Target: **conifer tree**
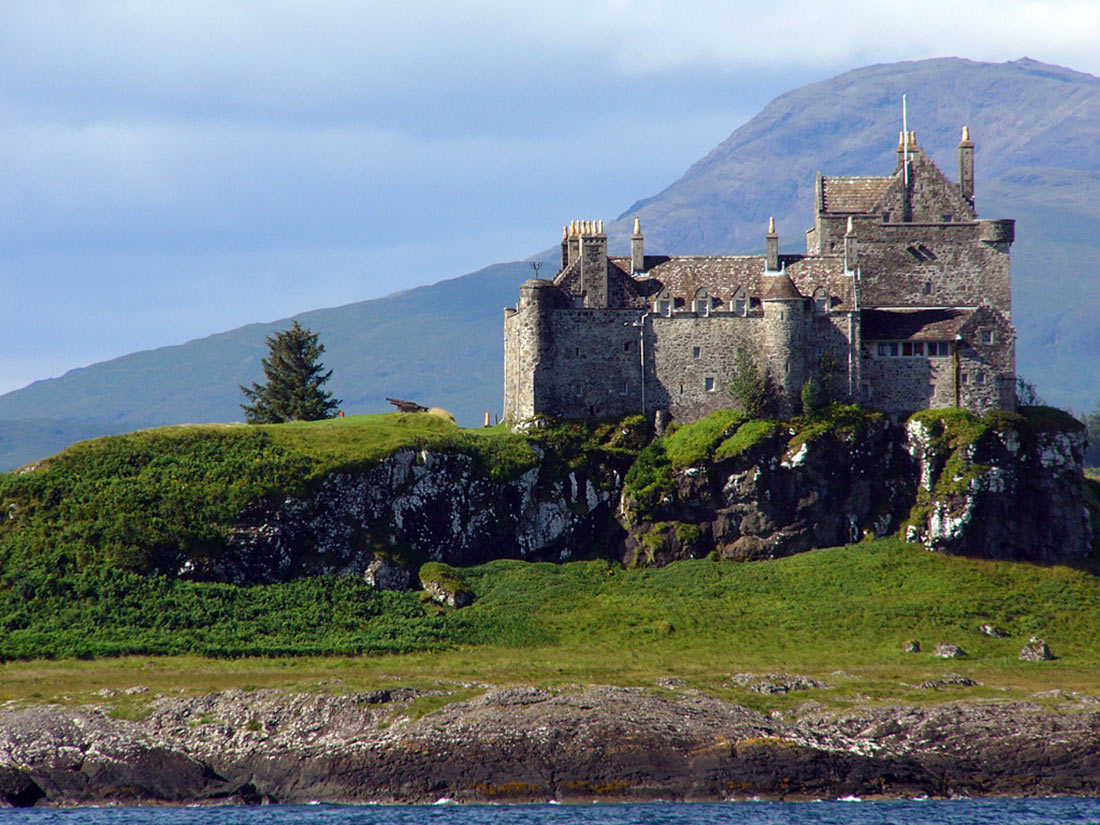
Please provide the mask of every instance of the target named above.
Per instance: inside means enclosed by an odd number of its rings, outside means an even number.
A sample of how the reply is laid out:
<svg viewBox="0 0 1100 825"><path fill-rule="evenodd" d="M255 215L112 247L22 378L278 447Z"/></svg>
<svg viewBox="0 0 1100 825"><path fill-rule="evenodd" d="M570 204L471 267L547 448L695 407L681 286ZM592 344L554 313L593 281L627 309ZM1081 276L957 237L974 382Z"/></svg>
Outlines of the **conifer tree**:
<svg viewBox="0 0 1100 825"><path fill-rule="evenodd" d="M296 319L292 328L274 333L265 339L270 353L261 362L267 381L262 385L253 382L252 389L239 386L250 403L241 403L247 422L251 424L317 420L331 417L341 402L320 387L331 377L332 371L324 372L324 367L320 360L325 348L318 341L319 335L301 327Z"/></svg>

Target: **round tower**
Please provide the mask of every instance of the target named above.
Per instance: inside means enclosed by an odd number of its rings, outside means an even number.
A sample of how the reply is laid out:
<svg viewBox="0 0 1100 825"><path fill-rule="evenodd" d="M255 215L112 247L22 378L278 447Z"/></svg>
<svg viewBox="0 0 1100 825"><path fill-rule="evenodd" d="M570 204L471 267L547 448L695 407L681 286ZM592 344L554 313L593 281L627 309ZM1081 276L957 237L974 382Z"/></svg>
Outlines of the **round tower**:
<svg viewBox="0 0 1100 825"><path fill-rule="evenodd" d="M764 322L763 359L771 379L780 395L780 415L790 415L796 409L802 386L807 376L805 347L806 301L786 272L765 275L762 299Z"/></svg>
<svg viewBox="0 0 1100 825"><path fill-rule="evenodd" d="M505 416L516 422L532 418L545 410L548 390L547 372L550 367L550 313L556 305L558 290L550 280L530 279L520 284L520 296L515 312L506 317L505 344Z"/></svg>

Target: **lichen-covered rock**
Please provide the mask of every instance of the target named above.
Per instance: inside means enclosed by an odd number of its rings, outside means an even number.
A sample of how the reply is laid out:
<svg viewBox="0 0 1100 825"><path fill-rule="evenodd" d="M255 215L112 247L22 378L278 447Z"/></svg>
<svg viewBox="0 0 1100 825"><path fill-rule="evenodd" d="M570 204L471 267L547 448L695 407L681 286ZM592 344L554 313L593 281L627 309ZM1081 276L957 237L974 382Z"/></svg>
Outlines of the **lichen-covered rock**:
<svg viewBox="0 0 1100 825"><path fill-rule="evenodd" d="M941 642L936 645L934 656L941 658L964 658L968 655L961 647L955 644L946 642Z"/></svg>
<svg viewBox="0 0 1100 825"><path fill-rule="evenodd" d="M405 449L360 470L329 473L308 496L268 496L252 501L243 511L224 551L210 557L189 559L181 573L183 577L243 584L285 581L301 576L328 574L366 576L377 554L416 568L402 559L433 559L464 566L499 558L562 561L580 548L615 544L621 531L613 516L621 488L621 474L612 467L596 467L594 473L571 468L536 445L532 445L541 462L516 478L496 480L472 457L461 454Z"/></svg>
<svg viewBox="0 0 1100 825"><path fill-rule="evenodd" d="M931 550L973 556L1052 562L1079 559L1088 553L1091 535L1083 488L1083 459L1087 442L1083 425L1062 412L1039 408L1028 417L1000 412L980 419L962 411L928 411L914 415L906 425L907 448L915 463L919 487L905 537Z"/></svg>
<svg viewBox="0 0 1100 825"><path fill-rule="evenodd" d="M1055 659L1053 655L1045 641L1037 636L1032 636L1021 650L1018 659L1026 661L1046 661Z"/></svg>
<svg viewBox="0 0 1100 825"><path fill-rule="evenodd" d="M646 521L629 518L636 505L627 494L620 511L629 530L625 543L624 561L645 565L658 565L679 558L699 557L715 550L723 558L742 560L775 558L811 549L857 542L866 536L889 536L910 509L916 489L909 455L904 451L896 429L882 416L860 414L832 425L811 426L802 432L778 428L735 455L675 472L672 493L656 504L653 519Z"/></svg>
<svg viewBox="0 0 1100 825"><path fill-rule="evenodd" d="M830 685L800 674L778 673L757 674L749 673L739 673L731 677L731 682L751 692L768 695L785 694L794 691L817 689L830 689Z"/></svg>
<svg viewBox="0 0 1100 825"><path fill-rule="evenodd" d="M411 585L412 574L410 570L387 557L377 558L368 564L364 573L364 578L370 585L379 590L406 591L410 589Z"/></svg>
<svg viewBox="0 0 1100 825"><path fill-rule="evenodd" d="M921 650L921 643L917 640L908 640L902 643L902 651L906 653L919 653Z"/></svg>

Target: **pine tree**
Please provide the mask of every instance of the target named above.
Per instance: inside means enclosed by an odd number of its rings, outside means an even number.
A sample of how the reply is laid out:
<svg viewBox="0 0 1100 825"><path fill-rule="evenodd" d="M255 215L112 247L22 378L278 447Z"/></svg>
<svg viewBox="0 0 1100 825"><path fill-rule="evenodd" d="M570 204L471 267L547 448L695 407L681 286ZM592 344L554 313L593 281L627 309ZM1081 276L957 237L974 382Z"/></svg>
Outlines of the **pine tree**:
<svg viewBox="0 0 1100 825"><path fill-rule="evenodd" d="M268 356L261 361L267 381L262 385L253 382L252 389L239 386L250 403L241 405L248 423L253 424L305 420L317 420L331 417L341 402L320 387L331 377L332 371L323 372L324 367L320 360L325 348L318 341L319 335L301 327L296 319L291 329L281 331L267 337Z"/></svg>

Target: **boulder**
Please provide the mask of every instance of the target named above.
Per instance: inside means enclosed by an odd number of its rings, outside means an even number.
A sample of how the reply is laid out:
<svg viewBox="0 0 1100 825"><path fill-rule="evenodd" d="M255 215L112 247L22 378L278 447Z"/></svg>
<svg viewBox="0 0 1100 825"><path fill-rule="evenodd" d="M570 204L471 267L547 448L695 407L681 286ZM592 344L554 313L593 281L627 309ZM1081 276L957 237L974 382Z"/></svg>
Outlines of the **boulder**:
<svg viewBox="0 0 1100 825"><path fill-rule="evenodd" d="M437 562L428 562L421 566L419 577L422 586L435 602L456 608L460 608L473 604L474 596L460 570L449 565Z"/></svg>
<svg viewBox="0 0 1100 825"><path fill-rule="evenodd" d="M952 643L942 642L937 644L934 655L940 658L963 658L968 655L961 647Z"/></svg>
<svg viewBox="0 0 1100 825"><path fill-rule="evenodd" d="M996 626L989 624L983 624L979 626L979 630L985 635L994 638L1006 638L1009 634Z"/></svg>
<svg viewBox="0 0 1100 825"><path fill-rule="evenodd" d="M954 673L947 673L938 679L926 680L918 684L917 687L923 689L936 689L948 686L960 686L967 687L976 685L976 682L964 676Z"/></svg>
<svg viewBox="0 0 1100 825"><path fill-rule="evenodd" d="M1044 640L1036 636L1032 636L1021 650L1018 659L1026 661L1047 661L1055 658Z"/></svg>
<svg viewBox="0 0 1100 825"><path fill-rule="evenodd" d="M913 639L902 642L902 651L906 653L919 653L921 649L920 641Z"/></svg>

